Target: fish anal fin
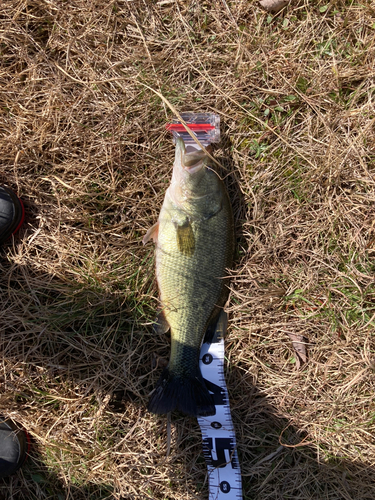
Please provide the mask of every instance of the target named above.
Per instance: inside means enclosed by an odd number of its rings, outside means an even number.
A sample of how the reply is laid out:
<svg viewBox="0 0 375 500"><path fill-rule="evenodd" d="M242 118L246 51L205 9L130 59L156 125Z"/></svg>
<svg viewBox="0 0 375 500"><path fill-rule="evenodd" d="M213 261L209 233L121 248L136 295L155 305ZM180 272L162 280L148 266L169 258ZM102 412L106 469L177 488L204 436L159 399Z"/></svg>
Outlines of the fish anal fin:
<svg viewBox="0 0 375 500"><path fill-rule="evenodd" d="M214 343L218 342L222 338L224 338L227 330L228 322L228 317L227 313L223 310L221 310L218 315L213 318L209 324L206 330L203 342L206 343Z"/></svg>
<svg viewBox="0 0 375 500"><path fill-rule="evenodd" d="M159 221L158 221L151 227L148 230L144 236L142 240L143 244L144 245L150 241L151 239L156 243L158 239L159 225Z"/></svg>
<svg viewBox="0 0 375 500"><path fill-rule="evenodd" d="M177 225L177 243L179 251L183 254L189 256L193 256L195 249L195 239L193 230L190 221L188 221L182 225Z"/></svg>

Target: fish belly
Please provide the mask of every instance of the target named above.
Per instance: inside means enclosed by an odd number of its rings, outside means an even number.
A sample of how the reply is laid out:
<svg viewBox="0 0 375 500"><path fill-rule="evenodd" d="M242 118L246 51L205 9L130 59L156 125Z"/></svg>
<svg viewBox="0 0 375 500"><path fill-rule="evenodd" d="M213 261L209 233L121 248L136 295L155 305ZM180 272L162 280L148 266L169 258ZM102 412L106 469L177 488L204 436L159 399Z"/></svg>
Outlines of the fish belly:
<svg viewBox="0 0 375 500"><path fill-rule="evenodd" d="M177 245L176 227L172 222L166 221L164 230L162 220L160 224L159 237L156 259L157 278L163 310L171 329L172 342L198 349L200 348L206 327L216 306L221 306L220 299L223 293L226 262L226 256L225 241L218 232L220 225L218 220L211 219L206 221L191 222L194 238L194 252L190 255L182 254ZM183 360L175 359L179 354L179 350L172 343L171 361L171 367L184 366Z"/></svg>
<svg viewBox="0 0 375 500"><path fill-rule="evenodd" d="M188 214L178 213L167 199L164 203L159 216L159 230L156 251L156 273L162 309L171 331L171 353L168 367L163 373L154 394L150 399L149 409L155 413L164 413L176 409L196 416L214 414L215 409L200 373L199 364L199 352L207 327L224 305L228 294L225 280L226 268L231 265L233 242L230 205L225 203L220 211L210 218L189 220ZM186 248L179 243L179 232L183 227L183 234L188 233L188 244Z"/></svg>

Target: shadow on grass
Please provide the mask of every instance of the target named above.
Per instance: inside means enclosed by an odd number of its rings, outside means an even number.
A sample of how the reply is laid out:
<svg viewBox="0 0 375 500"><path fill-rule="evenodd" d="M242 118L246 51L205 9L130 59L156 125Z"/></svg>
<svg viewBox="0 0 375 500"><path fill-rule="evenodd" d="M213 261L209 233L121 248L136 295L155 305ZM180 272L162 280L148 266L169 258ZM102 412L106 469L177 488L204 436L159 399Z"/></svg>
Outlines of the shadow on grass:
<svg viewBox="0 0 375 500"><path fill-rule="evenodd" d="M172 444L170 457L166 458L166 417L153 417L146 413L147 396L157 380L160 370L151 373L155 359L166 359L169 354L168 339L154 336L148 322L155 315L149 300L139 301L136 294L127 293L125 284L106 286L88 275L86 284L69 282L23 265L4 265L1 269L1 337L4 366L1 375L1 412L20 422L37 437L29 462L14 476L0 481L0 495L5 499L89 499L120 498L110 483L116 473L116 480L122 475L121 491L126 490L126 480L132 487L132 493L121 495L123 499L151 498L167 500L188 497L181 492L189 492L189 498L204 500L208 495L199 429L196 421L176 415L172 416ZM326 463L321 462L315 448L309 445L297 446L307 437L278 414L269 401L253 384L251 374L237 367L228 367L227 378L243 476L244 499L289 499L369 500L375 498L375 473L373 467L333 457ZM236 233L238 242L242 243L241 220L247 218L247 206L241 193L227 140L224 145L228 174L226 181L234 207L237 224ZM100 460L107 460L99 471L94 481L90 481L90 470L101 464ZM163 445L159 452L149 452L148 447L158 438ZM164 472L157 481L152 481L152 475L163 464ZM140 427L139 435L132 441L135 425ZM129 454L134 442L134 458ZM287 446L280 447L280 439ZM124 453L124 439L127 447Z"/></svg>
<svg viewBox="0 0 375 500"><path fill-rule="evenodd" d="M244 252L247 250L246 245L246 240L243 236L243 223L251 218L249 215L249 207L244 195L240 187L242 183L238 169L234 161L232 153L233 146L229 136L229 129L225 121L222 121L222 127L223 133L221 142L221 146L223 153L222 164L226 170L221 172L220 173L224 179L230 200L232 205L235 225L236 250L235 257L235 261L239 256L240 246Z"/></svg>
<svg viewBox="0 0 375 500"><path fill-rule="evenodd" d="M250 376L238 368L230 371L228 382L232 390L232 405L234 409L233 415L237 430L239 456L242 467L245 499L298 499L367 499L374 498L375 490L375 469L370 466L366 467L363 463L357 464L344 459L326 458L319 460L318 449L310 444L308 435L303 431L289 424L288 420L279 415L277 409L271 406L268 398L252 385ZM235 403L236 399L243 401L244 392L249 394L248 407L237 408Z"/></svg>
<svg viewBox="0 0 375 500"><path fill-rule="evenodd" d="M105 500L113 498L113 486L102 484L88 484L82 485L69 482L68 484L59 478L50 468L45 465L41 459L41 455L38 444L33 442L31 452L26 462L16 474L6 478L0 479L0 500L64 500L68 499L81 500L91 499L100 500Z"/></svg>
<svg viewBox="0 0 375 500"><path fill-rule="evenodd" d="M236 429L238 448L243 480L244 500L282 499L373 500L375 491L375 472L373 467L333 457L328 463L319 462L315 447L298 445L306 441L306 435L298 429L289 425L287 420L277 416L277 410L270 405L267 397L246 381L246 375L236 369L231 371L227 381L231 394L232 414ZM203 458L198 425L195 420L174 413L172 417L172 443L171 454L167 460L165 454L154 458L158 461L163 462L168 461L169 478L161 489L163 493L159 494L150 487L150 497L144 494L134 495L112 496L113 488L110 484L80 484L79 478L76 482L64 482L49 468L44 465L39 453L39 446L34 443L31 456L20 472L11 477L0 481L0 499L24 500L31 499L100 499L121 498L125 499L160 498L167 500L178 498L173 492L178 484L183 483L189 498L202 500L208 498L208 493L205 475L206 466ZM236 404L236 393L239 400L243 402L243 390L249 394L248 408L239 408ZM115 411L121 412L126 401L117 398ZM166 417L160 417L161 427L166 421ZM163 437L167 441L167 431ZM280 440L284 445L281 449Z"/></svg>
<svg viewBox="0 0 375 500"><path fill-rule="evenodd" d="M0 499L90 499L119 498L112 495L116 453L120 448L120 442L133 424L131 408L144 409L149 388L146 374L150 371L154 341L140 321L149 315L152 309L146 310L120 289L111 294L94 284L89 286L64 282L60 279L21 265L7 266L3 253L0 265L0 300L2 305L0 339L2 358L0 401L0 413L13 419L35 436L30 457L19 472L14 476L0 480ZM128 417L111 418L112 399L120 405L124 415L128 409ZM97 473L92 471L103 462Z"/></svg>
<svg viewBox="0 0 375 500"><path fill-rule="evenodd" d="M373 465L358 461L358 463L338 457L319 459L317 448L309 444L307 433L289 424L288 420L278 415L277 409L270 405L269 399L247 380L248 374L235 368L226 376L231 400L232 416L236 430L237 444L242 475L244 500L286 499L321 500L369 500L375 498L375 470ZM186 482L191 498L202 500L208 498L207 479L202 478L205 468L199 436L199 431L193 434L184 417L173 416L172 423L176 434L174 446L175 461L174 468L178 470L177 463L184 463L186 477L195 478ZM243 405L244 393L250 395L245 406ZM177 472L172 479L178 481ZM236 400L242 403L236 405Z"/></svg>

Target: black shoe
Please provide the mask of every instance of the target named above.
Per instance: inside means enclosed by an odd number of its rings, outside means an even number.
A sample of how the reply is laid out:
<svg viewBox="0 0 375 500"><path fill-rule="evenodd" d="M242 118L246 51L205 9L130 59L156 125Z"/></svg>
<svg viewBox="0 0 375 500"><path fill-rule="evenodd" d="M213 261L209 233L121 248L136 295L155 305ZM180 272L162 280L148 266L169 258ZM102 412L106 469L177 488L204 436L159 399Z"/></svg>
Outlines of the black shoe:
<svg viewBox="0 0 375 500"><path fill-rule="evenodd" d="M23 203L15 194L12 190L3 186L0 186L0 245L18 231L24 220L24 216L25 216Z"/></svg>
<svg viewBox="0 0 375 500"><path fill-rule="evenodd" d="M28 436L24 431L17 427L15 423L10 420L0 416L0 478L8 476L17 471L22 465L26 459L30 444Z"/></svg>

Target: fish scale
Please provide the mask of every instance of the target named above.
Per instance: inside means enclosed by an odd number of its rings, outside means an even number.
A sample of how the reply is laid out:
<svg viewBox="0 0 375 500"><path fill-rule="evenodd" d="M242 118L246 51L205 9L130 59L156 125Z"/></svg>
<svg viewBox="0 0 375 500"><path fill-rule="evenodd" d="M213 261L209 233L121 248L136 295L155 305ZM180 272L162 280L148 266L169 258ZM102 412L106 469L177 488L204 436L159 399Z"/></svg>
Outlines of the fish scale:
<svg viewBox="0 0 375 500"><path fill-rule="evenodd" d="M167 238L163 238L164 231L160 231L158 246L156 252L156 270L160 291L160 300L165 307L164 312L171 329L171 336L183 344L193 346L198 350L209 320L216 305L223 305L220 300L223 292L223 277L225 272L227 252L225 243L218 232L228 221L224 211L211 219L202 223L192 223L192 229L195 240L195 253L191 256L181 255L174 238L168 238L175 231L173 223L171 225L169 214L162 210L160 224L165 226L169 233ZM183 365L183 358L178 362ZM170 359L175 360L172 354Z"/></svg>
<svg viewBox="0 0 375 500"><path fill-rule="evenodd" d="M182 139L178 139L176 145L176 156L171 184L166 193L157 224L149 231L143 241L147 241L152 237L156 243L156 273L163 315L170 328L171 334L171 352L169 364L162 374L150 399L149 410L155 413L164 413L176 409L195 416L212 414L215 410L211 397L201 376L199 365L199 351L208 325L215 320L228 295L225 278L226 270L232 264L234 238L233 231L233 216L228 196L224 184L208 164L208 158L201 154L193 158L186 153Z"/></svg>

